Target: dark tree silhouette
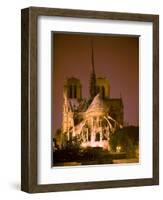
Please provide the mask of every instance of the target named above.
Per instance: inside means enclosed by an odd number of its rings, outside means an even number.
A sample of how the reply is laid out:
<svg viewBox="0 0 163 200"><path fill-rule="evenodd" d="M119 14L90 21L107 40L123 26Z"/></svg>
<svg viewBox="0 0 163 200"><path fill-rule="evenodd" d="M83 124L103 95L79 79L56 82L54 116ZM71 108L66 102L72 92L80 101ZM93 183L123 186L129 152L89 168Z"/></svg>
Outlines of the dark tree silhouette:
<svg viewBox="0 0 163 200"><path fill-rule="evenodd" d="M139 145L139 128L134 126L130 126L119 129L115 132L116 133L111 134L110 139L109 141L110 145L112 151L116 151L117 146L120 146L122 152L126 152L128 158L129 157L135 157L135 155Z"/></svg>

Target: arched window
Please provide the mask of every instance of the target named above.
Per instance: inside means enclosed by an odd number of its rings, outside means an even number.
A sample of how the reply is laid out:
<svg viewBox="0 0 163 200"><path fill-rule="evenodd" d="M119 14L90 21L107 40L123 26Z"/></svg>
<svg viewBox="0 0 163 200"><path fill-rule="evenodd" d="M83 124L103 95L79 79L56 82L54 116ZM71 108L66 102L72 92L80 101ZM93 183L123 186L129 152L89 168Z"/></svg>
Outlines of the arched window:
<svg viewBox="0 0 163 200"><path fill-rule="evenodd" d="M96 88L97 95L100 91L100 89L98 85Z"/></svg>
<svg viewBox="0 0 163 200"><path fill-rule="evenodd" d="M69 88L69 98L72 98L72 85L70 85Z"/></svg>
<svg viewBox="0 0 163 200"><path fill-rule="evenodd" d="M100 133L96 133L96 136L95 141L100 141Z"/></svg>
<svg viewBox="0 0 163 200"><path fill-rule="evenodd" d="M76 98L77 96L77 87L78 86L74 85L74 93L73 98Z"/></svg>
<svg viewBox="0 0 163 200"><path fill-rule="evenodd" d="M102 94L102 98L105 98L105 89L103 85L101 89Z"/></svg>
<svg viewBox="0 0 163 200"><path fill-rule="evenodd" d="M91 141L91 135L90 130L89 128L88 137L88 141Z"/></svg>

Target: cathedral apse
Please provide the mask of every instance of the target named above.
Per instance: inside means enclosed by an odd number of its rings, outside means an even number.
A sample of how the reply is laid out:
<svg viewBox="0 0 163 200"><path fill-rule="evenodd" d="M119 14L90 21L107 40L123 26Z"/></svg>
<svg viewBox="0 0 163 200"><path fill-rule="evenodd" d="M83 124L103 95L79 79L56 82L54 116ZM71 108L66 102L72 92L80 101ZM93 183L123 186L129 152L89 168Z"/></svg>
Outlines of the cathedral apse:
<svg viewBox="0 0 163 200"><path fill-rule="evenodd" d="M73 34L54 34L53 39L53 54L54 58L52 68L53 73L52 102L52 133L53 143L52 147L53 157L53 166L64 166L87 165L127 163L135 163L139 162L139 140L138 107L138 44L139 40L138 37L102 36L97 36ZM134 68L134 70L131 70L131 63ZM136 115L131 117L129 115Z"/></svg>

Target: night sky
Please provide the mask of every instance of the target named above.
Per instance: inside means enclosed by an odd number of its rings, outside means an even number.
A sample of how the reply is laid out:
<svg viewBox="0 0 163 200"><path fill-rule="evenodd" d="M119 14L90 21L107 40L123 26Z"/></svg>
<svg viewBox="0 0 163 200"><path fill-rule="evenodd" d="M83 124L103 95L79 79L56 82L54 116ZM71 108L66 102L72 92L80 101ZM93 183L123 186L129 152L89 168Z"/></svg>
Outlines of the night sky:
<svg viewBox="0 0 163 200"><path fill-rule="evenodd" d="M134 36L104 35L92 35L70 34L54 33L53 42L53 47L54 47L52 55L53 63L53 78L52 82L53 86L52 109L53 109L52 116L52 127L55 133L57 128L61 128L62 116L63 90L64 80L69 77L75 77L81 80L82 88L82 96L86 98L89 97L89 83L91 68L91 40L93 41L94 57L94 64L96 75L96 77L104 77L108 79L110 83L110 98L120 98L120 94L123 100L124 108L124 122L130 125L138 125L139 121L139 38Z"/></svg>

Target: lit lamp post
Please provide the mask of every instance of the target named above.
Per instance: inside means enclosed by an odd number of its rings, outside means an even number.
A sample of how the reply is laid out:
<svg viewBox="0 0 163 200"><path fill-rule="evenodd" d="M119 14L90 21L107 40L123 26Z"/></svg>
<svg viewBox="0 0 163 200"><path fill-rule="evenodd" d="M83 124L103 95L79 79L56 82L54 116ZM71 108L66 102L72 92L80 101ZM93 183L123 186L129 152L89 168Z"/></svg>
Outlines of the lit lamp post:
<svg viewBox="0 0 163 200"><path fill-rule="evenodd" d="M117 146L116 148L116 152L119 153L121 152L121 146Z"/></svg>

